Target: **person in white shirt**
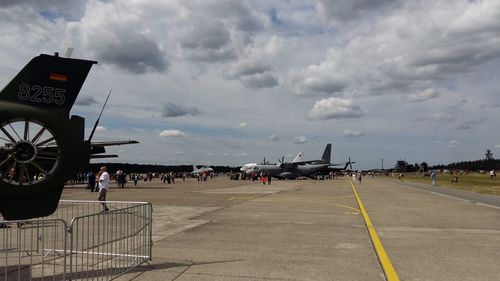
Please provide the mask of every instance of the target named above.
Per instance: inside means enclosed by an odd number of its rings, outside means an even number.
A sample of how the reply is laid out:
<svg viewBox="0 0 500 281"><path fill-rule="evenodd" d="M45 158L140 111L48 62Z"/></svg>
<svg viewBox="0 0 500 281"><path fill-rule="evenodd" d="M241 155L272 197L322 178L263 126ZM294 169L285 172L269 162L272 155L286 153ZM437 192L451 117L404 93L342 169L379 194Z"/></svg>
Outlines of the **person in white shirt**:
<svg viewBox="0 0 500 281"><path fill-rule="evenodd" d="M106 194L109 188L109 179L110 179L109 175L106 171L106 167L102 166L99 173L98 180L99 191L98 198L99 201L106 201ZM101 203L103 207L103 212L109 211L109 209L106 204L107 203Z"/></svg>

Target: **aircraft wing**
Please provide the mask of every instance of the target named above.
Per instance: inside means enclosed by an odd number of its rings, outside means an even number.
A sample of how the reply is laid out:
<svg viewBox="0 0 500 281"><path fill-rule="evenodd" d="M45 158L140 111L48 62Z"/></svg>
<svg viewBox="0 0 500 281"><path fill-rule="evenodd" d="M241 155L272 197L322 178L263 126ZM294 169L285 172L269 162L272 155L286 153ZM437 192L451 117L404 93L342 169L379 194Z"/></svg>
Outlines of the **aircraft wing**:
<svg viewBox="0 0 500 281"><path fill-rule="evenodd" d="M96 155L98 154L105 153L106 151L105 146L116 146L130 144L135 144L140 142L133 140L129 140L127 141L111 141L95 142L91 142L90 146L90 158L112 158L119 157L116 155Z"/></svg>
<svg viewBox="0 0 500 281"><path fill-rule="evenodd" d="M116 155L102 155L98 154L100 155L91 155L91 157L89 158L94 159L109 158L116 158L120 156Z"/></svg>
<svg viewBox="0 0 500 281"><path fill-rule="evenodd" d="M119 155L105 155L101 153L106 153L105 146L116 146L130 144L135 144L140 142L133 140L129 140L127 141L119 141L93 142L91 143L90 158L94 159L97 158L115 158ZM47 146L43 147L43 151L41 150L38 152L42 155L49 156L56 154L57 147L51 143ZM0 149L0 154L6 151L11 151L4 148Z"/></svg>
<svg viewBox="0 0 500 281"><path fill-rule="evenodd" d="M98 142L93 142L91 143L91 147L106 146L115 146L129 144L135 144L140 142L133 140L129 140L127 141L116 141Z"/></svg>
<svg viewBox="0 0 500 281"><path fill-rule="evenodd" d="M297 161L291 163L297 165L314 164L328 164L323 160L309 160L305 161Z"/></svg>

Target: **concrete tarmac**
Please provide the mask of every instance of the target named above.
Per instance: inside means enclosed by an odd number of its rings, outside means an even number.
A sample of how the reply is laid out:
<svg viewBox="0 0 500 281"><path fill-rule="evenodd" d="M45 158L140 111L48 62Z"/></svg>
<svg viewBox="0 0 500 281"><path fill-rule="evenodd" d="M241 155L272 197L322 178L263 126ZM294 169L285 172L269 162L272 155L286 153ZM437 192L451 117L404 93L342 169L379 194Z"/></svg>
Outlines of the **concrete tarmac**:
<svg viewBox="0 0 500 281"><path fill-rule="evenodd" d="M386 280L349 181L345 178L323 181L302 180L292 181L273 180L271 185L247 181L231 181L225 178L215 178L206 182L190 180L169 185L158 182L140 182L136 188L129 184L124 190L112 187L107 200L146 201L153 203L153 260L151 265L143 265L118 279L120 280ZM401 280L500 280L500 210L486 206L407 187L403 183L385 177L365 178L361 184L355 183L355 187L372 221L384 248ZM97 194L77 188L66 188L62 199L84 199L95 200Z"/></svg>

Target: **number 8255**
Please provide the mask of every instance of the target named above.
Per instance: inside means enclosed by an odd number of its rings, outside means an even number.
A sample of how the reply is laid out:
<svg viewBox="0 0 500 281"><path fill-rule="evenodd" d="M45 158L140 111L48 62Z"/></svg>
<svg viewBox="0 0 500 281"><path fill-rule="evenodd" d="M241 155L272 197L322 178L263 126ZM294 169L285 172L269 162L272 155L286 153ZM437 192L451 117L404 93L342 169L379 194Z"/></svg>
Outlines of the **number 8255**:
<svg viewBox="0 0 500 281"><path fill-rule="evenodd" d="M18 94L18 98L23 101L28 101L49 104L63 105L65 101L65 94L66 90L61 88L47 87L49 86L31 85L24 83L19 85Z"/></svg>

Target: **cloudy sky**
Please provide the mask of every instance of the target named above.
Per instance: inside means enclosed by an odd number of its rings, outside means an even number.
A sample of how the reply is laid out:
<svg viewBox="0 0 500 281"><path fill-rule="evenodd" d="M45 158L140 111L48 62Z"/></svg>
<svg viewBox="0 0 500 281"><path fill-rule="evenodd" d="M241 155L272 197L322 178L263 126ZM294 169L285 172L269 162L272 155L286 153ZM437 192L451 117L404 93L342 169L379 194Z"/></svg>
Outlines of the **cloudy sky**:
<svg viewBox="0 0 500 281"><path fill-rule="evenodd" d="M110 89L113 93L94 140L136 139L142 144L113 148L108 152L121 154L115 162L163 164L203 164L236 166L265 159L275 162L283 156L290 161L301 150L305 159L318 159L327 143L333 143L332 162L341 163L351 156L359 169L380 168L384 158L384 168L393 167L399 158L414 163L437 164L484 158L485 150L492 149L495 158L500 157L500 131L498 127L500 104L500 0L468 1L325 0L309 1L172 0L158 1L136 0L14 0L0 2L0 85L5 85L32 57L42 53L64 52L69 47L74 48L73 57L99 61L89 74L72 113L85 117L89 132Z"/></svg>

